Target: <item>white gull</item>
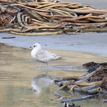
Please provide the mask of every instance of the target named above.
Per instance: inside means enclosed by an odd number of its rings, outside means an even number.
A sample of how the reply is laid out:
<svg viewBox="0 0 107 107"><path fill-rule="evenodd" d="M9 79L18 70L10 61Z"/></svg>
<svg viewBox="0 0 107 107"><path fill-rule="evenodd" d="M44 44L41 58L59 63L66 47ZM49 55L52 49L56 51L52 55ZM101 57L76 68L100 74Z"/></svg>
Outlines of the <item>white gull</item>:
<svg viewBox="0 0 107 107"><path fill-rule="evenodd" d="M51 53L48 51L42 49L39 43L35 43L32 47L31 45L32 50L31 53L32 58L39 62L46 63L48 67L48 62L53 60L57 60L63 58L60 56L55 55L57 54ZM40 66L40 68L41 68L41 67Z"/></svg>

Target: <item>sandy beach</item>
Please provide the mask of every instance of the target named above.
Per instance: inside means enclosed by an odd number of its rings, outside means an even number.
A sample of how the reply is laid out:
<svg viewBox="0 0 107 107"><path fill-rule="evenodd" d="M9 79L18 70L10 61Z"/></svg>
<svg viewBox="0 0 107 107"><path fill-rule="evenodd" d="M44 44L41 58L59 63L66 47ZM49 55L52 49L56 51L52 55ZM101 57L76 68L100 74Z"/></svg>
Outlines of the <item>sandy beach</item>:
<svg viewBox="0 0 107 107"><path fill-rule="evenodd" d="M10 34L6 32L3 33L0 33L0 88L1 86L0 91L0 103L2 107L63 107L63 103L62 105L59 100L56 100L57 97L55 96L54 91L59 87L55 85L53 85L46 87L45 87L41 90L40 94L36 95L32 92L31 82L34 77L38 77L40 74L40 64L36 62L32 58L30 54L31 50L29 47L35 43L37 42L41 44L42 48L61 56L64 56L65 58L61 60L55 61L49 63L49 70L45 64L43 64L41 69L42 73L42 74L46 74L47 70L49 71L48 75L54 78L58 78L74 76L80 76L86 74L87 74L87 69L83 68L82 64L93 61L98 62L107 62L107 34L106 32L100 33L81 33L74 35L69 35L63 34L59 35L39 36L23 36ZM84 5L90 5L94 8L103 9L107 9L107 5L106 7L107 1L105 0L88 0L90 1L82 0L68 0L65 2L73 2L80 3ZM79 105L82 107L106 107L107 105L102 103L102 97L101 100L93 99L92 100L75 102L75 105ZM77 95L70 93L66 93L62 91L58 92L62 94L67 98L65 99L72 99L81 97L81 95ZM15 38L7 39L1 39L4 37L13 37ZM4 43L6 44L1 44Z"/></svg>

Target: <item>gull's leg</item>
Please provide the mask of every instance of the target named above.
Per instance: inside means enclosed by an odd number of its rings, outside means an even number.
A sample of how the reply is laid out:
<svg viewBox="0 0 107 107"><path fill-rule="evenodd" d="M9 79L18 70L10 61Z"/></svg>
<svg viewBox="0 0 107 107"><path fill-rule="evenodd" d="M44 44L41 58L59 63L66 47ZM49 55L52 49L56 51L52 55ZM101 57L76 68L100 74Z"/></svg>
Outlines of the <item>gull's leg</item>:
<svg viewBox="0 0 107 107"><path fill-rule="evenodd" d="M40 74L42 74L41 70L42 64L41 62L40 64L40 68L39 66L40 72Z"/></svg>
<svg viewBox="0 0 107 107"><path fill-rule="evenodd" d="M48 66L48 62L47 64L46 62L47 68L50 68ZM47 69L46 76L48 74L48 70Z"/></svg>

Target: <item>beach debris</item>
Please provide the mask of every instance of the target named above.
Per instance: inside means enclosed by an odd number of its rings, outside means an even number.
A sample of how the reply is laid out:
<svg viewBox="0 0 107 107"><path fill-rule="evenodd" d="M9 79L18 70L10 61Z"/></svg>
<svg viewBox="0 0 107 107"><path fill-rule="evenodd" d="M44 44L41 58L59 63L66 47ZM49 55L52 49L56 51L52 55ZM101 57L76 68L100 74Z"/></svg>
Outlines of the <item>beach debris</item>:
<svg viewBox="0 0 107 107"><path fill-rule="evenodd" d="M14 39L16 37L2 37L2 39Z"/></svg>
<svg viewBox="0 0 107 107"><path fill-rule="evenodd" d="M13 34L26 36L30 36L49 35L53 35L65 33L68 34L76 34L86 32L107 32L107 10L97 9L95 9L88 5L83 5L79 3L66 2L62 2L55 0L38 0L34 1L20 0L1 0L0 3L0 32L9 32Z"/></svg>
<svg viewBox="0 0 107 107"><path fill-rule="evenodd" d="M81 76L65 77L54 80L54 81L59 87L55 90L54 94L57 96L57 100L61 100L61 103L66 103L68 104L74 102L88 100L93 99L97 99L103 101L101 102L106 102L107 96L106 98L107 94L107 65L106 65L107 63L102 63L91 62L83 64L83 66L89 68L87 69L92 69L94 67L95 69L91 72ZM82 97L74 99L71 99L63 100L63 97L64 99L63 95L59 94L58 92L62 90L66 92L71 94L70 95L78 94L83 96Z"/></svg>
<svg viewBox="0 0 107 107"><path fill-rule="evenodd" d="M102 66L103 67L107 67L107 62L103 63L90 62L83 64L83 68L84 67L88 69L87 73L88 71L89 73L95 71L98 67Z"/></svg>
<svg viewBox="0 0 107 107"><path fill-rule="evenodd" d="M82 107L78 105L77 106L73 103L71 104L73 105L66 103L64 103L63 107Z"/></svg>

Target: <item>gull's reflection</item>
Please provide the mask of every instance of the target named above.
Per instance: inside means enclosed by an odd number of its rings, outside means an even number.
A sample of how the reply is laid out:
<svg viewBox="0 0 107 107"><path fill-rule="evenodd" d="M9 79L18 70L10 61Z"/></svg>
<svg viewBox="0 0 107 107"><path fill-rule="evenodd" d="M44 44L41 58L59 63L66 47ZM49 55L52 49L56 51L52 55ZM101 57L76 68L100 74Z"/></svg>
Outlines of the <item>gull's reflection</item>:
<svg viewBox="0 0 107 107"><path fill-rule="evenodd" d="M33 87L33 91L35 94L39 94L40 93L42 88L45 87L47 87L49 85L53 85L54 83L54 78L48 75L38 75L38 76L33 78L31 82L31 86Z"/></svg>

